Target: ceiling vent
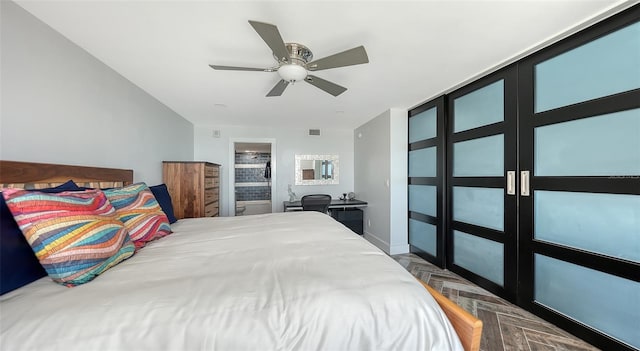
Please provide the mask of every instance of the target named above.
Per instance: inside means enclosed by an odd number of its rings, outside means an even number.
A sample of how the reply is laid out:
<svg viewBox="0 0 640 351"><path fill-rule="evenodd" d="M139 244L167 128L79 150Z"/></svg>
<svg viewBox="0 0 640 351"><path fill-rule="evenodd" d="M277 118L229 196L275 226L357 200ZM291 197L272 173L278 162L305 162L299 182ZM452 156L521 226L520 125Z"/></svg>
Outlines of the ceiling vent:
<svg viewBox="0 0 640 351"><path fill-rule="evenodd" d="M309 129L309 135L312 136L320 136L320 129Z"/></svg>

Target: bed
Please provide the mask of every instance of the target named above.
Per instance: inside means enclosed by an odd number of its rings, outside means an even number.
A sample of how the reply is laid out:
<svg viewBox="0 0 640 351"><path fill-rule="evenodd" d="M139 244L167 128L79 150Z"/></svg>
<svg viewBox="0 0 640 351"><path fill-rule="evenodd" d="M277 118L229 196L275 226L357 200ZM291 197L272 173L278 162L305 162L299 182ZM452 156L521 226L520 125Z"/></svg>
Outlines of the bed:
<svg viewBox="0 0 640 351"><path fill-rule="evenodd" d="M157 350L316 350L389 349L402 350L478 350L482 323L421 281L417 280L391 258L328 216L312 211L249 216L185 219L171 225L172 234L151 242L131 257L106 271L89 283L70 288L55 283L47 276L0 296L0 349ZM87 186L101 187L122 186L132 183L133 173L127 170L0 161L0 185L43 187L58 185L70 179Z"/></svg>

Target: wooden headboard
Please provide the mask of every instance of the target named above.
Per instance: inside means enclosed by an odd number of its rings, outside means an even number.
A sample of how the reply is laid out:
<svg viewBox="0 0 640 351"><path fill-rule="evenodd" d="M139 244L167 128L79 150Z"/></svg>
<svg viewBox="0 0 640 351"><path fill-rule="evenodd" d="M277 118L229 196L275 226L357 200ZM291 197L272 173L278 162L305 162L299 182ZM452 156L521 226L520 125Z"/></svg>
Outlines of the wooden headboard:
<svg viewBox="0 0 640 351"><path fill-rule="evenodd" d="M65 165L11 161L0 160L0 187L12 187L30 189L39 189L57 186L66 182L71 179L80 186L95 188L100 188L121 187L133 183L133 170Z"/></svg>

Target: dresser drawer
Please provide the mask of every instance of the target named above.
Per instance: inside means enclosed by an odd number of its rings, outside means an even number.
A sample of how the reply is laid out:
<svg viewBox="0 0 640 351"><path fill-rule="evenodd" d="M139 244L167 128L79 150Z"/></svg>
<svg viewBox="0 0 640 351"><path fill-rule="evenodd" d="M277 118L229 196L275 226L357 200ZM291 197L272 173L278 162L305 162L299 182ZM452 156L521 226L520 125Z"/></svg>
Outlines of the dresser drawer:
<svg viewBox="0 0 640 351"><path fill-rule="evenodd" d="M219 168L215 166L205 166L204 173L205 177L217 177L218 175L218 170Z"/></svg>
<svg viewBox="0 0 640 351"><path fill-rule="evenodd" d="M206 177L205 179L204 177L204 186L206 188L204 189L217 187L217 178Z"/></svg>
<svg viewBox="0 0 640 351"><path fill-rule="evenodd" d="M218 200L218 193L217 189L213 188L209 189L207 189L204 191L204 195L205 203L208 204L215 201L217 202Z"/></svg>
<svg viewBox="0 0 640 351"><path fill-rule="evenodd" d="M212 203L205 206L205 217L210 217L217 216L218 214L218 208L219 206L218 201L216 201Z"/></svg>

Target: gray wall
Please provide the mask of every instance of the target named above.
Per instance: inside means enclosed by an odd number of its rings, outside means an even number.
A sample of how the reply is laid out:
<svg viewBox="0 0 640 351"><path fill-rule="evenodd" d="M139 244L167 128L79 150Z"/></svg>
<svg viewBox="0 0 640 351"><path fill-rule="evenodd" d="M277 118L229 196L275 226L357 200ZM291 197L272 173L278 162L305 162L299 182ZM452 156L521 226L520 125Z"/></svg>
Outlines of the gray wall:
<svg viewBox="0 0 640 351"><path fill-rule="evenodd" d="M408 253L407 232L407 127L408 119L406 110L393 108L385 112L354 130L354 175L355 193L362 199L368 202L368 206L365 210L364 226L365 238L389 254Z"/></svg>
<svg viewBox="0 0 640 351"><path fill-rule="evenodd" d="M298 198L304 195L317 193L328 194L335 198L340 197L342 193L354 192L354 179L353 174L354 156L353 131L348 129L321 129L321 136L308 136L308 129L294 128L272 128L241 126L203 126L197 125L195 129L195 155L196 159L222 164L220 183L220 210L221 216L233 215L234 201L234 171L233 167L234 153L233 142L271 143L274 147L271 158L273 191L272 196L273 212L283 212L283 201L288 201L289 197L287 188L290 183ZM295 154L306 154L339 155L339 184L325 185L295 185ZM213 137L213 130L220 131L220 137ZM360 199L360 195L356 192L356 196Z"/></svg>
<svg viewBox="0 0 640 351"><path fill-rule="evenodd" d="M1 0L0 57L1 90L0 95L0 159L9 160L67 164L133 169L135 180L155 184L162 181L161 160L192 160L194 143L193 125L110 68L12 2Z"/></svg>

